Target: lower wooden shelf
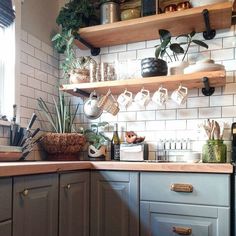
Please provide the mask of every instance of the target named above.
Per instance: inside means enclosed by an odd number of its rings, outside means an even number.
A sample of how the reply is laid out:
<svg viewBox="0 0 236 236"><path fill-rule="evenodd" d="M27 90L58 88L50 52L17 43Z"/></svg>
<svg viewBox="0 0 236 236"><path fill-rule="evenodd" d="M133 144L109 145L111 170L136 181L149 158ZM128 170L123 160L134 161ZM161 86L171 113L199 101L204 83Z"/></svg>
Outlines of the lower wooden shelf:
<svg viewBox="0 0 236 236"><path fill-rule="evenodd" d="M223 87L226 83L226 74L224 70L219 70L221 71L201 72L190 74L178 75L166 76L162 76L143 78L124 80L109 81L88 83L71 84L67 84L61 85L60 90L68 93L75 96L82 96L81 94L74 92L74 89L78 89L90 93L95 90L98 94L105 94L110 89L113 94L120 94L126 89L134 93L136 93L143 88L147 89L151 92L156 91L161 85L169 90L177 89L179 85L185 86L189 89L200 88L204 87L203 81L202 81L205 76L209 79L209 83L211 87Z"/></svg>

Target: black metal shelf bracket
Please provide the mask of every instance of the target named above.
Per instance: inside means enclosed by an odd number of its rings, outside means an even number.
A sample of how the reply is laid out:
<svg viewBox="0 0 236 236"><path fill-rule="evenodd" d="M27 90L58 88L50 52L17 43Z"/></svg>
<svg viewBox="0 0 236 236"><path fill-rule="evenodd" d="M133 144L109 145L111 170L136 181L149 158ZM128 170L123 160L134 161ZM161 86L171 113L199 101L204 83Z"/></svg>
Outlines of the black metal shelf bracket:
<svg viewBox="0 0 236 236"><path fill-rule="evenodd" d="M214 38L216 34L216 32L213 28L212 30L210 24L209 11L206 9L205 8L202 12L203 15L206 28L206 31L203 32L203 36L206 40L210 40Z"/></svg>
<svg viewBox="0 0 236 236"><path fill-rule="evenodd" d="M100 48L98 48L94 47L82 38L81 38L79 34L78 33L75 37L75 39L76 39L82 43L84 45L91 50L91 55L94 56L100 55L99 54L100 52Z"/></svg>
<svg viewBox="0 0 236 236"><path fill-rule="evenodd" d="M204 85L204 88L202 88L202 94L206 96L210 96L215 92L215 88L214 87L210 87L209 83L209 79L208 77L204 77L202 80Z"/></svg>
<svg viewBox="0 0 236 236"><path fill-rule="evenodd" d="M73 92L81 95L85 97L89 97L91 95L85 91L82 90L77 88L75 88L74 87Z"/></svg>

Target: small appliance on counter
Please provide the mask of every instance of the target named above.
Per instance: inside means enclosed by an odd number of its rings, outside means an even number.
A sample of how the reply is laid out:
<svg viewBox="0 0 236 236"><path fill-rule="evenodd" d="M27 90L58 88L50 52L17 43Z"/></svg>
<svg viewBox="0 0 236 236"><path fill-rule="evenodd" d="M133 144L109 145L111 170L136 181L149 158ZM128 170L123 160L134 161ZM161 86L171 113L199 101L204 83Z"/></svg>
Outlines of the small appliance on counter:
<svg viewBox="0 0 236 236"><path fill-rule="evenodd" d="M120 146L120 161L141 161L148 160L148 144L146 143L135 143L137 144L122 143Z"/></svg>

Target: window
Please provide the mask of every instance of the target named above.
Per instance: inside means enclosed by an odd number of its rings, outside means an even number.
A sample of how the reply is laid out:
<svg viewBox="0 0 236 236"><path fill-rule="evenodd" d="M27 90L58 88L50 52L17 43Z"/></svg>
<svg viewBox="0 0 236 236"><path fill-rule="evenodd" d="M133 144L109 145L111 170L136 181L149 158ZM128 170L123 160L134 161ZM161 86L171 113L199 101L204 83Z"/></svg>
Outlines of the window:
<svg viewBox="0 0 236 236"><path fill-rule="evenodd" d="M20 58L19 54L20 28L20 23L19 19L21 18L20 12L20 8L21 0L16 0L12 1L13 7L17 15L15 23L11 23L14 18L14 13L13 16L11 11L6 14L2 11L6 9L3 4L8 2L12 2L9 0L1 0L0 5L0 115L6 115L9 120L12 116L13 110L13 104L16 104L18 99L17 94L17 88L19 88L17 80L19 81L19 62ZM6 23L4 24L4 19Z"/></svg>

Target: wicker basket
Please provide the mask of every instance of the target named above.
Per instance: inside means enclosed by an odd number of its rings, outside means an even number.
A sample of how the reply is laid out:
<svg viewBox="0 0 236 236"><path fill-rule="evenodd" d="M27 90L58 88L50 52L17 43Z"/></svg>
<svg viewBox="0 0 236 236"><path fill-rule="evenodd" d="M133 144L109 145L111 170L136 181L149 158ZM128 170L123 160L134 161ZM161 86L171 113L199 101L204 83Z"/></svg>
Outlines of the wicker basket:
<svg viewBox="0 0 236 236"><path fill-rule="evenodd" d="M106 95L102 96L98 103L98 107L101 108L106 111L112 114L112 115L116 115L119 112L120 108L119 110L119 105L111 93L111 91L109 90Z"/></svg>
<svg viewBox="0 0 236 236"><path fill-rule="evenodd" d="M48 160L57 161L80 160L78 154L79 152L86 142L84 135L75 133L47 133L44 137L42 141L42 145L44 149L48 154L47 158Z"/></svg>
<svg viewBox="0 0 236 236"><path fill-rule="evenodd" d="M72 84L85 83L89 82L90 78L89 74L89 70L87 69L74 69L70 74L70 83Z"/></svg>

